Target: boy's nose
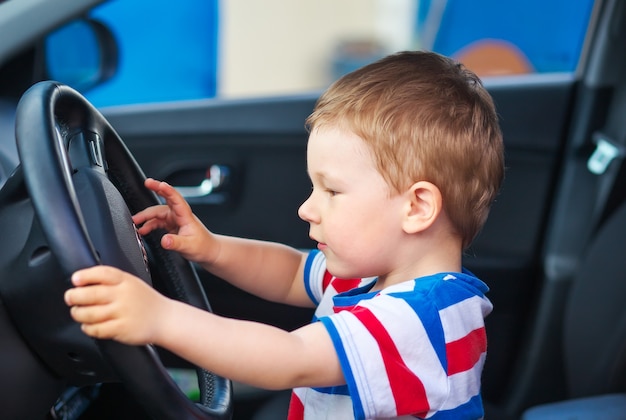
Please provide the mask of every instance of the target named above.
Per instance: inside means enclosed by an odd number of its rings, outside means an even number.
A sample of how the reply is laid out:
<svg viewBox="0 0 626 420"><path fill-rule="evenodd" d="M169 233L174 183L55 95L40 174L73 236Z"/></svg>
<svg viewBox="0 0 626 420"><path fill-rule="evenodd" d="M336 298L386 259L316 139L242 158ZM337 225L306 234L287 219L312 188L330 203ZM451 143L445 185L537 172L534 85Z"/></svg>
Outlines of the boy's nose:
<svg viewBox="0 0 626 420"><path fill-rule="evenodd" d="M315 218L311 203L311 196L309 196L301 205L298 210L298 216L303 220L310 223L314 222Z"/></svg>

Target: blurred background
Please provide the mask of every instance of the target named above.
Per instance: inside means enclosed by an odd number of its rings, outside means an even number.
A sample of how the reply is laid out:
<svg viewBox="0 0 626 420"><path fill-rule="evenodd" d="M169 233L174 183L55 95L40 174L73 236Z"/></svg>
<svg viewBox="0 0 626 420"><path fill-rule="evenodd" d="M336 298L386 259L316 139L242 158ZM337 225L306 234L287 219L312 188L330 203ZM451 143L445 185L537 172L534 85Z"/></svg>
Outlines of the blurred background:
<svg viewBox="0 0 626 420"><path fill-rule="evenodd" d="M86 93L89 100L97 106L224 97L274 96L322 90L340 75L394 51L413 49L429 49L457 58L483 77L575 71L592 5L592 0L528 0L522 1L474 0L180 0L173 9L169 0L140 1L114 0L102 5L91 15L111 28L119 44L119 71L110 81Z"/></svg>

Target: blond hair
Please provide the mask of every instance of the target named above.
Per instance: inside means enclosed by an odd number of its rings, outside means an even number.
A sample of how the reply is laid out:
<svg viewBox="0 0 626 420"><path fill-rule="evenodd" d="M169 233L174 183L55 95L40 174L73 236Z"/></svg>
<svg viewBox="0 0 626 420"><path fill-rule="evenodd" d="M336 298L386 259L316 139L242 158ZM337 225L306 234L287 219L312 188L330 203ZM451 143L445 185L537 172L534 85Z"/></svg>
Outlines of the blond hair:
<svg viewBox="0 0 626 420"><path fill-rule="evenodd" d="M429 181L440 189L443 199L443 208L466 249L481 229L504 176L504 163L502 137L493 101L477 76L457 62L436 53L416 51L393 54L341 77L321 96L306 123L310 131L325 125L332 125L351 131L363 139L372 152L378 170L394 192L401 192L417 181Z"/></svg>

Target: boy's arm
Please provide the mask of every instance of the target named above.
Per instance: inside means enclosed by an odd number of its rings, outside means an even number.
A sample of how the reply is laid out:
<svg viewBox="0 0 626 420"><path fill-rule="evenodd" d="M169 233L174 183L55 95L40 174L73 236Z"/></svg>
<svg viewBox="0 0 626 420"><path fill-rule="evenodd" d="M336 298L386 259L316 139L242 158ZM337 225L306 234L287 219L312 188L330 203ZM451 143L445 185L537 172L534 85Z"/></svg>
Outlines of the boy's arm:
<svg viewBox="0 0 626 420"><path fill-rule="evenodd" d="M242 289L260 297L273 301L300 306L314 306L305 291L302 277L306 254L281 244L216 235L209 231L193 213L189 205L179 193L167 183L147 178L145 186L165 199L166 205L149 207L133 216L133 222L139 226L138 233L145 235L156 229L165 229L168 233L164 235L161 241L163 248L176 251L189 260L196 262L215 275Z"/></svg>
<svg viewBox="0 0 626 420"><path fill-rule="evenodd" d="M220 251L214 261L200 263L206 270L227 281L231 284L252 294L268 300L298 306L313 307L314 305L305 290L303 275L307 254L282 244L220 235L214 235L219 245Z"/></svg>
<svg viewBox="0 0 626 420"><path fill-rule="evenodd" d="M71 308L72 317L82 324L83 331L90 336L105 339L112 339L133 345L152 343L170 350L194 364L225 377L260 387L271 389L285 389L300 386L333 386L345 383L337 355L328 332L321 323L311 324L290 333L274 327L252 322L223 318L163 296L138 278L112 267L97 266L75 273L71 280L76 287L67 291L65 297L66 302Z"/></svg>
<svg viewBox="0 0 626 420"><path fill-rule="evenodd" d="M329 334L321 322L310 324L292 332L288 332L265 324L224 318L175 302L172 312L176 314L168 318L172 325L162 330L155 343L208 370L230 379L266 389L286 389L298 387L322 387L344 385L345 381L338 358Z"/></svg>

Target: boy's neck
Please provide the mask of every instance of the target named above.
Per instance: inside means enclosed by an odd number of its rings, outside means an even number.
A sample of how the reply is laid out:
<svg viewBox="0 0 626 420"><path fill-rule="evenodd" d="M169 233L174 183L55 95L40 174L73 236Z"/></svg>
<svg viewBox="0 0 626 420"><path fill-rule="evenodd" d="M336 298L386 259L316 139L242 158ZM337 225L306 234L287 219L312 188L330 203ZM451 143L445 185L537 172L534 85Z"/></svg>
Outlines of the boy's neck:
<svg viewBox="0 0 626 420"><path fill-rule="evenodd" d="M428 246L423 247L419 245L412 249L404 250L404 255L399 255L398 265L393 271L379 276L377 281L372 290L381 290L392 285L440 273L455 272L462 272L462 248L459 241L454 238L448 238L452 240L446 240L438 241L434 245L431 241Z"/></svg>

